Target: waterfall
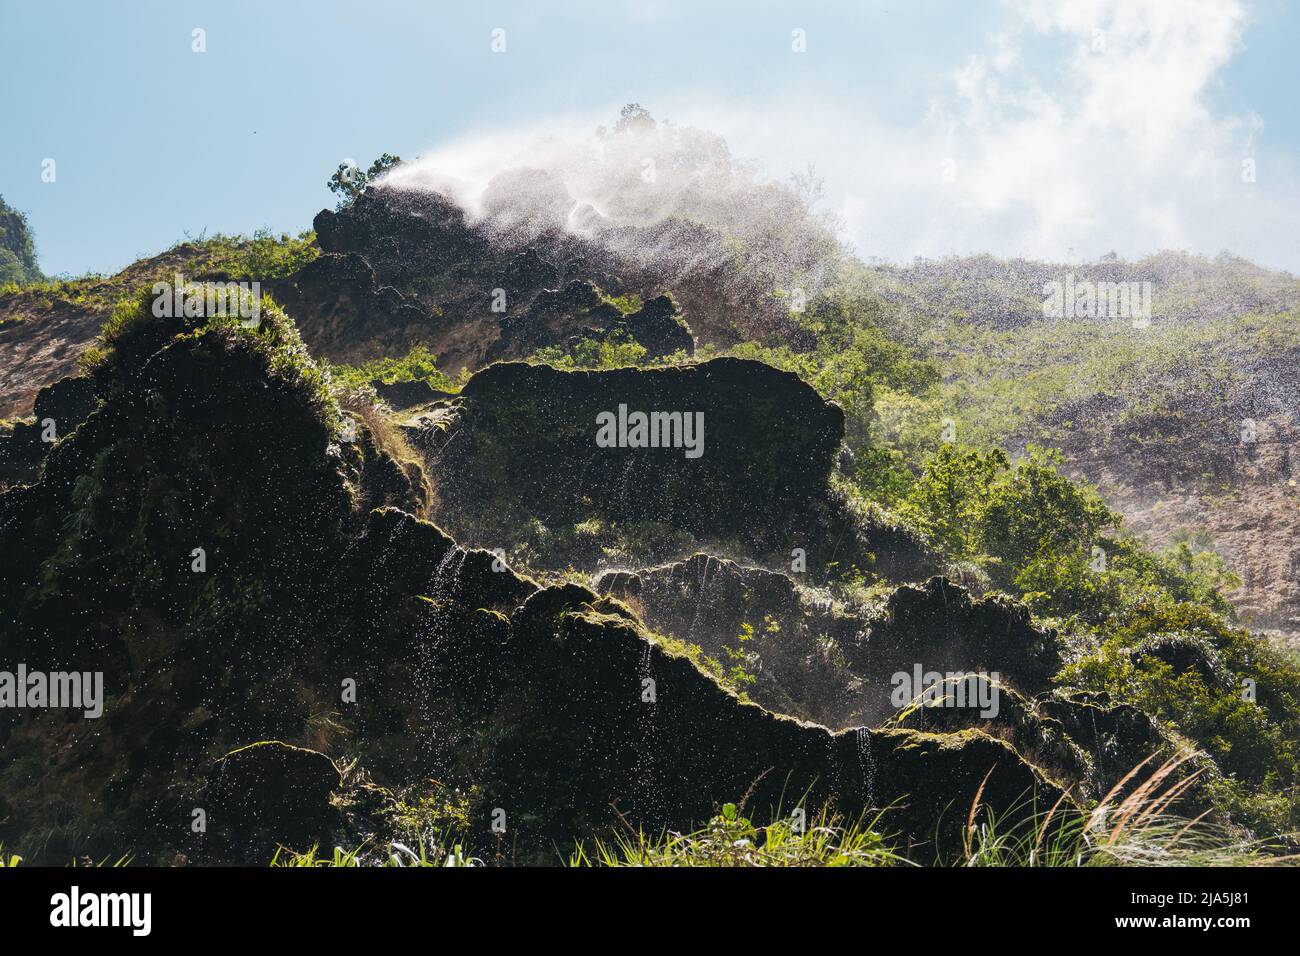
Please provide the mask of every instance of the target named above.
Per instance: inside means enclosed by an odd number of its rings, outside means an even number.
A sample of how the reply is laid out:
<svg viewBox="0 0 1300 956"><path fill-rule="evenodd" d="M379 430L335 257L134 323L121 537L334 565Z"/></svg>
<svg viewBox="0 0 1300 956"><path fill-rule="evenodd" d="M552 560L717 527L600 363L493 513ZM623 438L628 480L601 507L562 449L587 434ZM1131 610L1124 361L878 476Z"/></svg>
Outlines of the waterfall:
<svg viewBox="0 0 1300 956"><path fill-rule="evenodd" d="M437 566L430 584L428 596L438 603L454 599L459 585L460 578L467 556L467 551L457 546L452 545Z"/></svg>
<svg viewBox="0 0 1300 956"><path fill-rule="evenodd" d="M711 555L707 555L700 577L695 603L694 615L688 633L690 639L697 642L696 637L702 616L705 610L709 581L709 571L714 566L715 558ZM718 565L720 568L722 562L718 561ZM725 640L727 635L720 636ZM734 634L729 636L734 638Z"/></svg>
<svg viewBox="0 0 1300 956"><path fill-rule="evenodd" d="M659 744L659 738L656 717L657 703L645 700L646 680L654 680L652 665L653 644L647 640L644 644L644 651L638 666L637 696L635 777L638 791L637 804L641 818L659 822L667 818L666 807L663 799L656 758Z"/></svg>
<svg viewBox="0 0 1300 956"><path fill-rule="evenodd" d="M874 799L876 775L876 766L869 729L863 725L855 730L857 756L865 795L864 802L869 805Z"/></svg>

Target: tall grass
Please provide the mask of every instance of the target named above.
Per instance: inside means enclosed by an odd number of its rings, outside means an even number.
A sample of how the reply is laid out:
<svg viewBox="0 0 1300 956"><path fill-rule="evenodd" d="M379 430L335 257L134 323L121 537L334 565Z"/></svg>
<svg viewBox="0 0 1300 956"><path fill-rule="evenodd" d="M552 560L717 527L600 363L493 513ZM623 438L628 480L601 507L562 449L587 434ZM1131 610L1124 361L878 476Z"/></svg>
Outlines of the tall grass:
<svg viewBox="0 0 1300 956"><path fill-rule="evenodd" d="M999 815L980 805L982 785L970 808L958 865L1008 867L1294 865L1300 858L1282 853L1280 845L1248 838L1241 831L1209 821L1209 810L1191 818L1174 813L1173 806L1201 776L1200 769L1180 776L1178 772L1194 755L1187 753L1170 758L1142 778L1139 773L1155 758L1153 754L1126 774L1092 810L1062 809L1066 793L1045 813L1027 814L1011 812Z"/></svg>
<svg viewBox="0 0 1300 956"><path fill-rule="evenodd" d="M1200 770L1180 774L1194 755L1182 753L1145 772L1155 755L1133 768L1093 809L1079 809L1067 802L1067 790L1049 809L1034 812L1031 805L997 813L983 803L983 782L971 802L958 852L947 864L967 867L1200 866L1296 865L1300 858L1277 843L1260 841L1208 819L1208 811L1189 818L1172 809L1200 777ZM895 848L885 827L892 806L852 821L826 808L809 817L802 802L788 815L777 808L770 823L761 826L745 816L743 798L740 805L726 804L706 825L688 832L665 831L653 836L621 819L622 832L611 838L579 842L562 860L569 867L837 867L918 865ZM474 856L450 830L412 845L397 841L365 843L353 849L337 847L324 852L318 844L301 853L280 847L269 864L274 867L440 867L503 865L508 862L500 853L491 861ZM0 847L0 867L19 866L23 858ZM110 865L126 865L125 857Z"/></svg>
<svg viewBox="0 0 1300 956"><path fill-rule="evenodd" d="M346 868L359 867L451 867L484 865L480 859L466 856L460 845L452 845L450 849L428 847L422 842L414 849L400 842L394 841L381 846L365 844L350 850L335 846L329 855L324 855L317 843L306 852L298 853L283 847L278 848L269 865L282 868L305 867Z"/></svg>
<svg viewBox="0 0 1300 956"><path fill-rule="evenodd" d="M568 860L570 866L626 867L844 867L900 865L909 862L889 848L885 837L875 828L881 817L850 822L824 809L812 820L805 820L801 807L789 816L779 817L763 827L754 824L733 804L727 804L706 826L687 834L667 832L653 839L640 830L616 836L612 841L594 840L590 850L580 842Z"/></svg>
<svg viewBox="0 0 1300 956"><path fill-rule="evenodd" d="M107 856L97 862L88 857L76 858L70 861L69 866L90 867L105 867L120 868L129 866L133 858L130 853L121 856L114 860ZM19 854L5 851L4 844L0 842L0 868L14 868L22 865L25 858Z"/></svg>

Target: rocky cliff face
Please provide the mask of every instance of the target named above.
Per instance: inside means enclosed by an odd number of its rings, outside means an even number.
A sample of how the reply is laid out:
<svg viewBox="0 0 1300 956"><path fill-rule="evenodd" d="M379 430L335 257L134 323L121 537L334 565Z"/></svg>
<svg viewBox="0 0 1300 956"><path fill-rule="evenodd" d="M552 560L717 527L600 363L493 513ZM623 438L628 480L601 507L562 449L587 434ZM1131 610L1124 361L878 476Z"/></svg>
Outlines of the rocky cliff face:
<svg viewBox="0 0 1300 956"><path fill-rule="evenodd" d="M382 833L399 796L452 786L468 794L469 839L489 843L493 814L501 809L518 859L548 859L556 842L606 831L619 813L650 828L687 826L752 787L752 805L776 807L783 793L809 791L814 805L831 801L848 813L899 800L895 823L921 857L932 856L959 824L948 804L968 804L982 784L984 804L1008 809L1033 787L1055 799L1056 789L1008 744L975 729L943 735L911 730L833 732L738 701L688 660L665 650L624 605L576 585L541 588L413 515L429 504L423 477L382 452L362 425L351 440L290 323L273 310L257 331L222 321L170 329L148 316L143 304L136 320L117 332L109 355L94 369L95 405L46 455L39 480L0 494L0 588L0 648L30 670L103 672L105 708L98 719L64 708L0 712L0 838L10 845L46 833L37 859L134 851L139 861L265 861L280 841L296 848ZM804 439L812 461L828 462L833 444L813 420ZM776 490L797 487L797 473L778 469L763 475Z"/></svg>
<svg viewBox="0 0 1300 956"><path fill-rule="evenodd" d="M644 226L619 225L581 207L555 182L533 182L540 174L513 173L490 188L484 210L474 216L434 190L394 184L369 188L346 210L321 212L314 223L324 255L287 278L267 279L263 286L287 308L316 357L350 363L404 352L415 343L429 344L448 373L526 357L540 347L570 345L576 338L635 340L652 356L693 351L697 342L722 345L769 334L796 347L808 344L774 295L781 282L767 270L739 268L719 231L671 218ZM1097 483L1134 528L1158 544L1180 526L1209 533L1244 583L1233 599L1247 624L1295 635L1300 628L1300 555L1293 546L1297 493L1292 476L1297 386L1295 348L1281 346L1235 358L1232 380L1188 390L1155 418L1103 392L1056 409L1049 442L1068 451L1073 474ZM77 372L77 363L122 293L181 272L207 276L199 246L184 244L108 277L0 294L0 420L29 417L39 389ZM874 271L905 281L906 297L884 282L882 292L900 309L933 310L945 299L940 290L964 274L981 280L959 286L973 321L1000 323L1009 299L989 296L985 281L1002 276L1007 264L979 258ZM1200 261L1189 292L1163 312L1191 320L1294 306L1295 282L1261 271L1259 296L1244 298L1218 286L1224 266ZM0 452L0 479L33 475L30 435L11 422L0 422L0 434L17 437ZM1016 287L1037 288L1061 270L1042 263L1019 263ZM521 219L511 210L511 190L523 189L550 198ZM1188 264L1144 265L1129 278L1187 272ZM808 248L790 264L795 271L826 259L827 251ZM1256 443L1242 443L1239 432L1247 418L1260 426ZM1096 278L1117 278L1129 266L1097 266ZM652 558L685 557L689 541ZM1006 320L1020 326L1034 317L1026 314Z"/></svg>
<svg viewBox="0 0 1300 956"><path fill-rule="evenodd" d="M644 345L650 357L694 351L695 338L678 303L666 294L686 285L674 282L676 272L636 262L558 228L528 236L527 242L482 223L470 223L461 208L430 189L369 189L343 211L322 210L314 223L322 255L288 277L250 275L289 312L316 357L349 364L402 353L418 342L435 351L443 371L475 370L497 359L522 359L541 347L566 344L572 338L622 336ZM25 416L38 389L76 371L77 358L91 345L118 298L154 281L171 281L178 271L193 280L228 278L207 263L202 247L183 243L164 254L139 261L112 278L80 280L63 287L0 294L0 345L13 359L0 365L0 418ZM712 316L721 301L716 289L697 278L695 292L685 293L686 309L703 305L702 317ZM639 298L642 304L620 312L602 294Z"/></svg>
<svg viewBox="0 0 1300 956"><path fill-rule="evenodd" d="M1154 754L1178 754L1178 742L1137 709L1053 691L1050 680L1062 663L1056 634L1034 626L1024 608L999 598L975 600L964 590L937 576L920 586L901 586L879 607L862 607L836 601L826 592L800 584L788 575L699 554L684 561L637 571L609 571L597 576L592 587L637 609L649 628L695 646L718 661L742 658L753 673L745 691L763 706L837 728L895 726L943 734L975 729L1002 738L1077 793L1096 799L1107 793L1134 766ZM912 676L916 668L940 674L979 674L983 686L997 685L997 706L987 713L976 703L977 691L961 706L915 706L910 694L899 704L896 675ZM956 685L950 682L941 693L957 704ZM1204 760L1196 765L1213 778L1213 764ZM1203 792L1188 795L1208 807ZM1192 665L1178 659L1171 662L1178 670Z"/></svg>
<svg viewBox="0 0 1300 956"><path fill-rule="evenodd" d="M645 348L647 358L656 359L680 353L688 357L694 354L695 342L673 299L667 295L660 295L634 312L625 313L602 298L595 286L585 280L574 280L561 290L543 290L534 298L526 311L501 322L500 336L485 354L488 361L527 357L540 349L560 345L572 345L583 339L599 341L633 341Z"/></svg>
<svg viewBox="0 0 1300 956"><path fill-rule="evenodd" d="M1096 482L1110 503L1126 516L1126 525L1155 545L1165 545L1180 529L1209 534L1216 550L1242 579L1241 587L1228 595L1245 623L1254 628L1275 629L1294 642L1300 634L1300 492L1292 460L1298 439L1295 427L1285 415L1250 420L1249 441L1242 441L1244 419L1224 419L1214 430L1221 440L1207 453L1204 429L1190 429L1183 435L1174 434L1160 448L1140 449L1120 438L1103 447L1073 450L1070 472Z"/></svg>
<svg viewBox="0 0 1300 956"><path fill-rule="evenodd" d="M693 542L708 541L716 551L789 566L797 549L818 576L831 564L904 578L917 576L930 560L919 541L855 513L831 488L843 435L843 412L793 375L750 360L718 359L685 367L568 372L541 365L502 363L479 372L438 416L413 422L412 441L423 451L439 497L437 517L463 541L535 556L534 566L595 568L610 563L604 549L620 531L654 536L663 552L689 553ZM635 415L647 416L639 432Z"/></svg>
<svg viewBox="0 0 1300 956"><path fill-rule="evenodd" d="M452 372L583 338L635 340L656 356L774 328L780 317L759 307L739 330L712 257L690 258L718 238L701 227L671 222L637 234L595 221L596 242L557 225L571 212L559 194L550 212L503 230L501 214L476 222L436 193L370 189L346 210L316 218L322 256L267 288L279 299L256 330L223 320L153 319L145 297L107 334L105 353L83 377L63 378L103 314L83 311L64 340L57 323L0 329L39 361L4 394L38 417L0 432L0 652L31 670L103 674L103 717L62 709L0 710L0 840L47 860L133 851L144 861L265 862L280 843L296 849L390 837L405 807L456 798L471 847L501 848L492 824L503 818L514 860L551 863L557 846L609 832L617 820L682 831L745 794L761 813L800 793L851 816L891 805L884 825L919 862L949 856L973 798L1002 813L1025 812L1027 795L1099 797L1150 753L1176 751L1177 741L1137 710L1050 689L1065 650L1016 603L974 598L941 577L925 544L837 493L845 415L794 375L741 359L593 372L500 360L473 374L459 394L435 394L423 383L386 386L381 397L408 411L404 431L424 464L395 458L392 437L339 407L312 356L353 363L429 344ZM898 706L891 682L914 670L999 672L1000 709ZM1212 674L1216 663L1179 644L1157 642L1141 652ZM727 687L699 655L749 667L746 699ZM835 602L827 583L874 583L880 604Z"/></svg>
<svg viewBox="0 0 1300 956"><path fill-rule="evenodd" d="M696 338L720 345L776 331L795 336L795 328L776 297L777 279L762 273L739 273L725 236L697 224L668 219L651 227L616 227L564 197L556 200L565 211L518 223L505 206L494 207L490 197L505 193L508 183L489 189L486 214L473 222L460 207L433 190L390 185L369 189L342 211L321 211L314 223L321 249L329 255L363 257L375 274L377 286L398 291L407 304L425 311L433 327L423 340L438 353L444 370L477 369L495 360L524 358L538 348L619 331L644 345L651 356L693 351ZM297 309L289 307L309 343L323 355L341 346L331 338L318 346L314 339L320 300L307 293ZM623 313L597 292L645 303ZM389 343L390 355L401 343L399 335ZM583 220L581 228L572 229L572 214Z"/></svg>
<svg viewBox="0 0 1300 956"><path fill-rule="evenodd" d="M798 584L788 575L698 554L685 561L634 572L604 572L594 582L595 588L641 608L647 624L722 659L741 648L738 638L747 625L757 636L763 665L775 671L759 687L774 693L802 688L800 699L759 699L764 704L835 726L880 725L900 709L891 701L891 678L920 664L928 672L998 672L1003 683L1031 695L1045 692L1062 662L1054 633L1034 627L1025 608L998 598L973 600L966 590L936 576L920 586L899 586L881 607L864 607L835 601L827 592Z"/></svg>

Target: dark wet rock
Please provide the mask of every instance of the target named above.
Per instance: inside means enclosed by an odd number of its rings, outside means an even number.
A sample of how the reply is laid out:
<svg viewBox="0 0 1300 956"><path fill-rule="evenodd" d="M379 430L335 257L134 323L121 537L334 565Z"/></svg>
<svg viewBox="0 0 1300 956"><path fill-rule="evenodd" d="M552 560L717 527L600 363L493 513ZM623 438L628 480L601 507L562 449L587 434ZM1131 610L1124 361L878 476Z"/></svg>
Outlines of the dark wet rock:
<svg viewBox="0 0 1300 956"><path fill-rule="evenodd" d="M536 295L526 313L503 319L500 336L487 353L489 361L526 358L540 349L563 344L571 348L582 340L635 342L643 346L649 359L661 358L680 352L693 356L695 349L694 339L671 296L659 296L627 315L605 300L591 282L576 280L560 290L544 290Z"/></svg>
<svg viewBox="0 0 1300 956"><path fill-rule="evenodd" d="M88 376L72 376L42 387L34 399L34 418L30 421L0 423L0 488L16 484L35 482L46 454L57 440L71 433L94 410L97 400L93 383Z"/></svg>
<svg viewBox="0 0 1300 956"><path fill-rule="evenodd" d="M316 357L342 363L357 364L387 355L403 354L416 344L428 341L437 334L437 318L392 287L382 285L365 259L353 252L341 255L326 255L316 258L296 274L291 282L282 284L275 289L277 299L294 318L304 339Z"/></svg>
<svg viewBox="0 0 1300 956"><path fill-rule="evenodd" d="M655 631L698 647L708 656L724 664L743 652L749 655L746 668L755 680L745 691L762 706L836 728L861 725L864 702L873 696L847 667L840 645L853 641L865 625L863 619L835 608L827 594L802 591L788 575L697 553L686 560L635 572L611 571L596 575L593 589L628 604Z"/></svg>
<svg viewBox="0 0 1300 956"><path fill-rule="evenodd" d="M68 434L88 416L98 403L93 381L87 375L76 375L59 380L43 388L38 392L34 402L34 415L38 423L49 418L57 423L60 434Z"/></svg>
<svg viewBox="0 0 1300 956"><path fill-rule="evenodd" d="M339 444L324 397L288 344L270 345L278 334L294 337L290 325L267 314L262 331L254 335L226 325L212 327L178 347L162 348L149 360L138 358L129 346L104 367L121 381L105 384L105 404L49 452L40 484L0 497L0 523L10 560L0 584L7 621L16 626L26 619L58 620L59 641L41 645L38 631L18 626L9 637L55 658L84 640L104 653L126 653L137 666L175 650L158 641L162 630L183 628L176 638L208 634L230 607L260 606L287 626L320 600L321 574L333 558L322 546L365 515L353 509L384 502L418 510L427 493L369 441ZM207 571L192 571L195 548L201 548ZM275 640L254 646L274 652Z"/></svg>
<svg viewBox="0 0 1300 956"><path fill-rule="evenodd" d="M724 692L686 659L661 652L630 620L583 589L570 586L535 593L510 619L512 638L505 653L530 674L526 682L508 682L489 724L509 732L502 743L478 755L474 764L486 768L486 788L499 807L523 806L546 821L578 817L599 831L611 805L651 827L674 826L683 819L703 819L731 793L749 792L751 807L768 813L792 790L807 791L814 806L832 800L849 815L909 793L912 805L904 815L915 843L929 842L943 814L935 793L920 788L921 778L942 768L954 786L949 794L970 802L982 776L997 765L995 804L1006 808L1005 796L1038 786L1053 790L1008 748L977 733L947 742L906 732L830 731L773 714ZM545 749L527 742L546 739Z"/></svg>
<svg viewBox="0 0 1300 956"><path fill-rule="evenodd" d="M400 284L415 276L441 272L459 263L476 259L487 252L485 240L468 225L463 211L451 201L431 190L402 190L390 188L368 189L341 211L322 210L315 218L313 224L319 245L327 254L361 254L386 284Z"/></svg>
<svg viewBox="0 0 1300 956"><path fill-rule="evenodd" d="M1007 743L974 728L955 733L923 733L904 729L878 730L871 733L871 746L880 784L874 801L878 806L894 805L898 811L890 818L899 826L914 860L921 863L950 862L957 856L973 804L1000 815L1004 824L1021 817L1032 804L1051 806L1060 793Z"/></svg>
<svg viewBox="0 0 1300 956"><path fill-rule="evenodd" d="M1035 706L1043 716L1059 723L1069 737L1088 753L1091 763L1088 784L1079 794L1097 799L1104 796L1138 765L1146 761L1148 774L1168 759L1188 751L1185 741L1181 742L1151 717L1132 705L1111 701L1106 695L1072 691L1055 693L1041 698ZM1208 783L1221 776L1209 758L1202 755L1192 759L1180 773L1171 779L1176 780L1188 773L1199 770L1205 778L1202 783ZM1184 812L1190 809L1197 813L1209 804L1199 787L1186 794Z"/></svg>
<svg viewBox="0 0 1300 956"><path fill-rule="evenodd" d="M0 539L6 558L0 571L0 653L35 670L102 671L105 708L96 723L70 711L0 712L0 778L6 791L22 792L9 826L60 831L65 841L94 837L103 852L190 850L190 815L206 766L239 745L263 739L300 740L318 704L309 701L324 688L322 642L341 592L333 576L351 539L365 528L368 506L389 503L416 510L427 493L406 469L377 449L363 425L356 443L339 443L323 396L290 326L272 310L256 333L218 324L142 359L135 345L153 336L146 322L102 368L105 402L50 452L40 482L0 496ZM30 767L61 788L57 799L30 785Z"/></svg>
<svg viewBox="0 0 1300 956"><path fill-rule="evenodd" d="M871 625L857 644L844 649L852 665L876 680L887 681L897 661L916 661L933 671L988 671L1014 675L1014 683L1024 693L1033 695L1048 690L1062 663L1055 632L1035 626L1027 607L1002 596L974 600L968 591L941 577L933 577L920 586L902 586L889 597L882 620Z"/></svg>
<svg viewBox="0 0 1300 956"><path fill-rule="evenodd" d="M999 598L973 599L967 591L941 578L897 589L882 608L864 608L836 602L825 592L799 586L790 575L697 554L685 561L634 572L608 572L597 577L594 588L633 605L651 628L700 647L706 654L723 661L745 650L757 655L757 684L749 691L761 704L837 727L878 724L895 716L899 708L892 699L894 674L912 675L918 665L924 673L999 673L1000 682L1029 695L1046 691L1061 662L1054 633L1034 627L1024 606ZM739 635L748 628L744 647Z"/></svg>
<svg viewBox="0 0 1300 956"><path fill-rule="evenodd" d="M331 803L331 796L343 786L337 766L325 754L279 741L262 741L242 747L223 756L213 767L203 799L207 825L206 840L213 847L237 857L253 856L268 846L283 846L302 853L341 824L340 815Z"/></svg>
<svg viewBox="0 0 1300 956"><path fill-rule="evenodd" d="M773 618L785 626L803 614L816 615L822 608L806 601L793 580L785 574L743 565L700 552L683 561L639 571L608 571L597 576L594 589L636 605L649 626L715 653L729 645L744 623Z"/></svg>
<svg viewBox="0 0 1300 956"><path fill-rule="evenodd" d="M1059 690L1030 699L1003 685L998 698L998 712L992 719L983 719L975 709L945 706L921 706L907 712L894 726L938 734L947 739L966 731L980 732L1004 741L1019 755L1062 789L1090 804L1110 797L1117 804L1157 772L1164 774L1161 792L1177 785L1179 814L1190 818L1213 810L1212 786L1222 782L1223 776L1209 757L1192 749L1176 735L1130 705L1090 699L1091 695ZM954 693L950 684L945 690L950 696Z"/></svg>
<svg viewBox="0 0 1300 956"><path fill-rule="evenodd" d="M555 266L543 259L537 248L529 247L510 259L502 274L501 287L507 292L508 300L519 300L536 294L545 289L558 287L559 273Z"/></svg>
<svg viewBox="0 0 1300 956"><path fill-rule="evenodd" d="M809 571L822 575L830 564L903 574L923 572L929 561L918 541L858 514L830 488L830 477L843 436L843 412L793 375L747 359L717 359L693 366L568 372L541 365L502 362L471 377L441 425L423 436L422 447L441 497L437 518L461 540L511 550L538 523L551 531L595 521L620 526L653 524L720 545L715 550L788 564L794 548L804 548ZM678 447L598 447L598 415L623 413L659 411L704 416L703 446L697 457L688 457L684 432L678 432ZM556 557L559 567L597 562L598 555L575 550Z"/></svg>
<svg viewBox="0 0 1300 956"><path fill-rule="evenodd" d="M38 480L41 463L50 445L42 441L42 429L39 423L20 422L0 422L0 489L19 484L29 484Z"/></svg>
<svg viewBox="0 0 1300 956"><path fill-rule="evenodd" d="M933 697L919 701L891 718L890 725L934 733L955 733L967 729L977 729L1006 741L1023 757L1063 786L1068 784L1083 792L1096 789L1093 773L1093 759L1084 746L1074 740L1059 721L1044 715L1035 699L1022 695L1004 680L995 681L985 673L940 683ZM996 713L982 712L976 700L996 700ZM967 705L960 706L963 694Z"/></svg>
<svg viewBox="0 0 1300 956"><path fill-rule="evenodd" d="M615 307L605 302L594 285L588 281L576 280L557 290L543 290L534 299L529 308L530 314L539 319L555 317L570 317L577 313L583 313L607 321L614 321L622 315Z"/></svg>
<svg viewBox="0 0 1300 956"><path fill-rule="evenodd" d="M460 208L433 191L386 186L367 190L342 211L322 211L315 220L319 244L326 253L273 291L297 321L314 353L338 361L356 362L383 354L401 354L418 342L434 350L444 371L477 368L499 358L524 358L539 347L563 343L571 334L591 325L599 332L623 317L596 292L597 285L621 289L618 278L593 264L583 265L582 240L555 230L554 223L518 223L507 229L499 222L471 225ZM670 334L662 319L646 327L646 338ZM551 231L534 245L520 245L525 234L535 237L543 226ZM586 277L580 281L572 277L574 269Z"/></svg>
<svg viewBox="0 0 1300 956"><path fill-rule="evenodd" d="M538 348L567 343L571 338L627 336L645 346L650 357L693 351L696 337L719 346L778 333L797 343L799 331L774 294L778 280L764 271L736 271L734 250L724 235L701 224L673 218L645 227L613 226L588 207L577 207L559 182L540 170L516 170L498 177L485 196L482 216L471 221L460 207L433 190L388 184L370 188L346 208L318 213L314 226L325 257L358 255L374 270L380 287L391 286L437 321L423 328L420 340L438 354L441 367L450 372L480 368L494 361L525 358ZM311 343L316 311L331 312L328 282L317 282L310 295L287 304ZM638 296L647 306L626 317L610 305L574 299L570 290L584 286L614 296ZM354 337L389 341L390 354L399 348L386 319L370 328L362 312ZM535 199L549 195L549 201L517 203L519 189ZM340 298L347 288L346 276L338 276ZM334 280L333 274L321 271L313 279ZM554 312L557 301L569 311Z"/></svg>
<svg viewBox="0 0 1300 956"><path fill-rule="evenodd" d="M764 521L784 522L787 512L805 509L823 495L843 429L843 414L793 375L756 362L719 358L697 366L565 373L546 366L507 363L492 366L470 379L460 394L459 441L472 447L434 458L449 515L491 505L481 495L491 486L499 503L525 508L545 523L580 520L589 516L582 500L591 496L610 518L674 521L700 536L747 527L757 536ZM661 411L704 416L699 457L688 457L681 432L675 448L601 448L596 445L597 415L617 412L621 405L627 411Z"/></svg>
<svg viewBox="0 0 1300 956"><path fill-rule="evenodd" d="M689 661L659 647L626 607L575 584L541 589L487 551L462 548L435 526L393 506L369 511L366 472L384 472L386 453L365 442L339 447L333 410L290 328L273 312L256 332L217 323L142 355L154 332L145 321L101 368L104 403L52 452L39 483L0 494L0 549L16 558L0 567L0 651L33 667L104 671L106 709L90 734L82 716L66 711L0 712L0 789L8 801L0 841L20 846L32 832L48 833L50 853L134 854L140 863L171 859L264 863L279 843L358 842L388 825L368 809L431 778L473 792L467 847L491 845L491 813L503 808L519 859L553 861L556 845L612 831L618 813L651 829L689 827L753 787L751 806L773 809L784 794L809 792L813 808L829 801L850 815L907 793L898 825L924 856L954 837L947 810L968 803L988 773L984 802L998 807L1031 786L1057 792L1005 744L971 730L947 737L905 731L833 733L737 700ZM336 780L343 763L369 771L365 800ZM209 839L198 839L191 829L194 807L209 809ZM206 571L191 570L191 547L206 548ZM767 476L779 489L793 474ZM48 787L30 786L35 767Z"/></svg>
<svg viewBox="0 0 1300 956"><path fill-rule="evenodd" d="M643 307L627 316L625 322L632 338L647 349L647 358L651 359L669 356L679 352L693 356L695 349L694 339L675 302L668 295L661 295L646 303Z"/></svg>
<svg viewBox="0 0 1300 956"><path fill-rule="evenodd" d="M1137 708L1051 690L1050 678L1061 663L1053 633L1033 626L1020 605L1001 599L974 599L964 590L936 577L921 587L901 587L881 609L843 605L821 591L799 586L790 575L698 554L686 560L639 571L609 571L595 577L594 589L626 603L655 631L699 647L707 655L725 663L744 653L746 670L756 679L745 691L764 706L838 728L862 725L899 727L935 734L977 730L1002 739L1054 780L1092 799L1100 799L1132 768L1155 753L1158 763L1186 749ZM894 700L894 674L913 676L918 665L924 673L969 675L943 681L931 699ZM1196 760L1187 771L1206 765Z"/></svg>
<svg viewBox="0 0 1300 956"><path fill-rule="evenodd" d="M380 381L372 383L378 398L386 404L395 409L404 409L441 401L452 401L455 397L455 393L447 392L434 388L425 379L399 382L387 383Z"/></svg>
<svg viewBox="0 0 1300 956"><path fill-rule="evenodd" d="M500 336L486 354L489 361L524 358L541 348L559 344L584 329L603 329L621 320L622 314L617 308L603 300L595 286L587 281L576 280L557 290L541 290L524 313L502 319Z"/></svg>

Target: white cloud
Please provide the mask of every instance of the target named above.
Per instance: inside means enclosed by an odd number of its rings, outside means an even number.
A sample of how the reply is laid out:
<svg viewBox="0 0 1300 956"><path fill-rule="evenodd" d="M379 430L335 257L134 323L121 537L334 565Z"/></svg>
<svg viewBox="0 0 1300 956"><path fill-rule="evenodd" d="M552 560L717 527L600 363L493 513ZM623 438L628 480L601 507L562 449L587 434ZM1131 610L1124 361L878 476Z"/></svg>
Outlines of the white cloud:
<svg viewBox="0 0 1300 956"><path fill-rule="evenodd" d="M982 42L981 50L943 76L942 90L911 126L884 121L862 106L864 91L791 91L774 102L719 100L702 91L653 99L655 115L723 134L735 156L755 158L766 173L779 178L814 164L826 183L827 201L860 253L894 259L985 251L1050 259L1093 258L1113 249L1130 258L1173 247L1211 255L1225 248L1267 264L1300 271L1300 248L1293 210L1300 207L1295 168L1261 160L1256 183L1242 182L1242 161L1255 155L1261 117L1215 115L1208 98L1226 64L1241 51L1247 14L1240 0L1078 0L1067 5L1041 0L1007 0L1005 25ZM518 164L565 170L565 180L578 183L584 160L600 150L589 132L620 104L605 113L545 120L533 130L491 134L452 144L427 157L420 176L457 176L468 202L495 171ZM535 147L549 133L550 146Z"/></svg>
<svg viewBox="0 0 1300 956"><path fill-rule="evenodd" d="M1027 0L1009 5L1012 23L948 76L947 92L933 101L926 117L911 128L892 126L834 104L788 103L763 109L767 122L749 124L744 108L723 109L741 121L720 126L734 144L787 166L815 157L861 251L895 258L983 251L1061 259L1070 255L1095 257L1113 248L1130 257L1165 248L1186 248L1209 255L1225 248L1295 270L1300 264L1293 213L1300 203L1293 168L1261 168L1258 183L1242 182L1242 161L1254 155L1259 116L1217 116L1207 104L1207 93L1240 45L1246 16L1239 2L1098 0L1064 4ZM941 176L946 160L956 177L950 183ZM774 113L784 116L772 136Z"/></svg>

